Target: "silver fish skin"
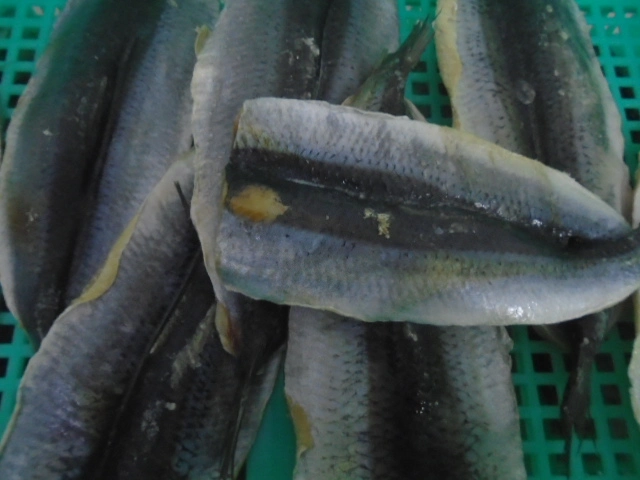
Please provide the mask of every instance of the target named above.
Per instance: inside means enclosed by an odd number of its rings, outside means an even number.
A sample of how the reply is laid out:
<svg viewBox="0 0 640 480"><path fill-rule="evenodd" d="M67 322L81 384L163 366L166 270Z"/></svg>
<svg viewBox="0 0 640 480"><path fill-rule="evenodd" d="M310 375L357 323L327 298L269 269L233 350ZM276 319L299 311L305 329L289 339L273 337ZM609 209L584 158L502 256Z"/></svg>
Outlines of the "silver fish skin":
<svg viewBox="0 0 640 480"><path fill-rule="evenodd" d="M394 352L393 375L399 392L396 401L396 408L406 412L401 418L400 428L404 435L403 463L410 462L413 466L408 478L464 480L526 479L519 423L519 416L511 376L511 360L509 354L513 344L504 327L441 327L406 323L392 325L391 338Z"/></svg>
<svg viewBox="0 0 640 480"><path fill-rule="evenodd" d="M198 248L197 237L176 188L176 182L187 197L192 194L193 168L188 158L174 164L145 201L139 212L116 243L103 269L90 288L58 318L25 371L18 394L17 406L0 447L0 477L9 480L88 478L129 381L157 326L185 279L190 262Z"/></svg>
<svg viewBox="0 0 640 480"><path fill-rule="evenodd" d="M340 104L365 82L376 66L387 54L397 49L399 45L399 31L398 6L395 0L333 0L329 9L322 39L322 49L318 87L314 97L335 104Z"/></svg>
<svg viewBox="0 0 640 480"><path fill-rule="evenodd" d="M211 283L203 263L201 262L170 323L153 347L140 372L140 381L136 384L129 400L130 407L123 413L112 445L102 463L103 469L91 477L97 479L221 479L221 469L229 438L228 419L234 416L240 388L244 379L241 362L225 351L216 332L215 319L216 309ZM233 477L237 476L252 444L282 361L285 331L283 329L281 339L260 366L260 375L253 376L252 383L245 389L246 398L242 399L245 410L236 447Z"/></svg>
<svg viewBox="0 0 640 480"><path fill-rule="evenodd" d="M513 480L526 478L516 396L511 378L509 353L512 343L504 327L441 327L400 322L371 324L360 328L373 329L390 339L386 343L386 364L391 368L394 390L393 406L396 424L402 433L400 439L392 439L386 450L393 452L400 467L395 471L404 471L404 478L427 479L460 479ZM407 75L432 37L431 26L425 21L416 25L397 53L387 57L350 100L352 106L368 109L380 105L385 113L406 112L410 118L427 122L415 106L404 99L404 85ZM397 77L396 71L405 71L404 79Z"/></svg>
<svg viewBox="0 0 640 480"><path fill-rule="evenodd" d="M410 464L402 467L397 450L401 449L403 434L397 421L396 391L391 367L388 363L386 325L373 325L324 311L295 307L291 311L285 368L285 391L296 430L298 449L298 459L294 475L297 480L325 478L347 479L403 479Z"/></svg>
<svg viewBox="0 0 640 480"><path fill-rule="evenodd" d="M462 3L440 0L439 7L441 13L437 21L439 56L444 82L451 95L456 125L462 129L567 173L626 217L630 214L630 191L628 169L623 160L623 141L620 116L591 44L587 24L574 0L500 2L496 0L476 0ZM572 373L564 393L562 412L565 435L570 439L574 429L582 438L587 434L593 362L608 330L618 318L619 309L611 309L568 323L535 327L541 335L571 352Z"/></svg>
<svg viewBox="0 0 640 480"><path fill-rule="evenodd" d="M221 212L219 206L224 190L224 170L230 154L233 140L234 121L245 99L266 96L277 96L295 98L311 98L317 87L322 34L330 4L330 0L279 0L275 2L265 2L261 0L232 0L227 2L212 34L207 40L198 58L194 72L191 87L194 104L192 120L196 153L196 182L191 211L202 246L206 265L211 277L218 300L229 312L229 344L241 336L239 323L243 304L247 300L226 291L217 276L214 261L217 248L215 239Z"/></svg>
<svg viewBox="0 0 640 480"><path fill-rule="evenodd" d="M369 324L327 312L303 308L292 308L289 315L289 327L285 368L285 390L296 429L298 448L298 459L294 474L294 479L337 478L370 479L377 478L401 478L403 470L392 453L401 437L395 421L394 396L389 365L384 354L388 324ZM376 43L365 40L369 37L398 44L397 12L392 23L385 23L388 32L379 32L382 15L377 19L369 18L366 13L377 15L376 9L360 9L359 2L334 1L325 27L320 82L318 97L335 103L343 101L380 68L372 69L373 64L381 60L383 52L375 49ZM354 101L364 109L374 95L356 95Z"/></svg>
<svg viewBox="0 0 640 480"><path fill-rule="evenodd" d="M197 27L213 27L219 14L219 2L206 0L182 0L173 5L167 1L156 25L154 33L138 56L130 61L133 65L126 82L121 105L106 152L98 186L93 193L94 208L89 214L77 244L66 293L67 304L79 296L102 266L115 240L133 217L146 197L178 156L188 151L192 145L191 118L193 106L190 85L196 60L195 44ZM139 45L134 45L134 55Z"/></svg>
<svg viewBox="0 0 640 480"><path fill-rule="evenodd" d="M37 345L54 319L91 278L111 246L150 190L167 168L175 153L189 147L189 134L186 130L190 105L188 82L194 62L192 29L211 18L215 5L199 0L184 0L177 8L164 0L87 0L68 3L56 27L52 39L16 109L7 134L7 144L0 175L0 277L9 307ZM73 270L86 269L70 294L66 292L72 262L78 242L86 249L95 242L95 237L79 242L82 223L95 202L94 195L105 204L88 230L99 237L96 257L83 253ZM115 170L125 157L131 161L139 169L143 158L147 183L137 174L123 180ZM157 156L134 158L147 148ZM156 95L171 91L160 103ZM117 211L107 214L104 210L112 207ZM141 131L150 136L140 139ZM103 184L98 193L97 185L102 180Z"/></svg>
<svg viewBox="0 0 640 480"><path fill-rule="evenodd" d="M287 180L285 169L276 172L285 179L265 176L263 170L251 171L232 162L228 171L229 189L219 240L221 254L218 261L219 272L228 288L248 296L278 303L324 309L363 320L427 322L438 325L497 325L559 322L598 311L617 303L636 289L640 281L637 231L618 239L562 244L505 221L455 207L419 208L388 200L385 189L378 192L378 197L361 197L323 186L310 193L310 184ZM316 169L315 174L323 175L324 171Z"/></svg>
<svg viewBox="0 0 640 480"><path fill-rule="evenodd" d="M629 218L631 195L628 169L623 161L623 141L620 115L594 52L585 20L574 0L520 0L512 2L497 0L475 0L463 2L440 0L436 31L439 63L447 89L452 99L455 126L568 173L580 183Z"/></svg>
<svg viewBox="0 0 640 480"><path fill-rule="evenodd" d="M525 226L541 233L590 239L621 236L629 233L630 227L621 215L566 175L535 161L508 151L471 135L449 128L342 106L333 106L323 102L262 98L245 102L238 121L233 154L233 165L263 171L265 175L279 175L293 181L338 189L364 198L384 192L390 201L416 206L455 205ZM310 123L316 126L313 130L306 128ZM377 141L366 142L371 137Z"/></svg>
<svg viewBox="0 0 640 480"><path fill-rule="evenodd" d="M439 219L427 214L404 216L407 212L390 208L388 204L366 202L339 213L335 210L354 200L347 197L333 198L320 205L318 198L305 204L300 191L296 193L297 204L291 206L293 199L279 190L275 196L282 198L287 211L278 222L258 222L226 212L219 240L222 253L219 259L219 272L228 288L253 298L279 303L324 309L368 321L407 321L440 325L494 325L555 323L593 313L618 303L640 286L637 245L634 237L600 243L589 248L567 249L539 241L529 235L514 231L506 223L491 224L466 215L448 215ZM272 186L251 184L251 190L275 191ZM316 208L319 215L305 215L308 207Z"/></svg>

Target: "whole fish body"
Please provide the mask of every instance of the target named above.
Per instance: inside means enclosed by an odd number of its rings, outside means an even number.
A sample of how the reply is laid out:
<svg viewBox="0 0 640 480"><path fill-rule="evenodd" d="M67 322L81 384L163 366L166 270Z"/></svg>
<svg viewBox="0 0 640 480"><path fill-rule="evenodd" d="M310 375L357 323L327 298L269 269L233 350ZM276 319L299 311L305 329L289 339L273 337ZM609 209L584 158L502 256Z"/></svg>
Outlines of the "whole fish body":
<svg viewBox="0 0 640 480"><path fill-rule="evenodd" d="M103 445L130 379L165 313L188 277L190 264L198 248L197 237L176 188L176 182L187 197L192 194L193 168L188 158L175 163L145 201L140 211L118 240L100 274L89 289L58 318L25 372L18 394L17 406L2 442L0 453L0 477L9 480L90 478Z"/></svg>
<svg viewBox="0 0 640 480"><path fill-rule="evenodd" d="M455 126L567 173L626 217L630 215L630 193L628 169L623 161L623 141L620 116L591 44L587 24L574 0L524 1L475 0L459 4L454 1L440 0L437 32L439 60L444 82L451 96ZM572 352L572 372L563 398L562 412L565 434L570 437L574 428L580 436L586 435L591 386L590 379L595 357L607 332L618 316L618 309L610 309L569 323L537 327L539 333Z"/></svg>
<svg viewBox="0 0 640 480"><path fill-rule="evenodd" d="M104 262L113 243L122 232L146 196L178 154L190 148L190 104L189 83L195 61L193 49L196 25L213 22L218 10L217 3L203 0L186 0L174 6L164 0L83 0L69 3L56 26L52 39L17 107L7 134L7 144L0 175L0 279L9 307L37 344L46 333L54 319L84 288Z"/></svg>
<svg viewBox="0 0 640 480"><path fill-rule="evenodd" d="M454 206L436 210L423 206L413 185L405 180L403 190L397 178L420 178L407 168L378 160L390 156L388 143L376 143L369 148L377 153L367 156L369 146L358 143L358 135L371 139L371 131L395 146L406 144L415 148L417 139L408 123L414 123L422 139L426 130L434 126L328 104L278 99L260 99L246 102L238 123L237 146L228 171L229 187L219 241L219 272L227 287L254 298L295 305L326 309L365 320L427 321L441 325L466 325L558 322L597 311L617 303L632 292L638 284L636 241L633 233L614 240L579 241L565 245L534 234L530 229L459 207L453 183L446 185ZM283 145L293 148L307 140L298 127L312 122L318 126L313 133L321 142L323 129L331 133L333 150L306 142L306 159L318 152L336 170L324 169L314 180L323 184L312 197L305 190L309 185L295 165L301 158L280 154ZM545 198L543 209L533 195L524 201L517 198L511 212L523 213L551 211L561 219L568 204ZM601 201L559 173L528 160L546 173L548 180L553 174L592 199L585 203L592 206ZM271 155L252 156L253 136L270 141ZM477 190L478 171L462 177L467 182L462 192ZM273 167L271 178L264 170L270 158L288 165L288 170ZM368 193L381 188L391 198L384 201L367 197ZM404 128L396 134L404 143L396 142L390 126L398 121ZM610 217L620 218L623 231L629 226L606 204ZM500 190L500 205L508 205L509 195ZM339 185L338 178L349 178L348 185ZM572 196L566 188L553 194ZM530 190L521 188L516 195L529 195ZM413 205L395 199L417 199ZM341 141L342 136L349 136L349 148ZM499 170L493 169L492 179L496 182ZM439 182L453 178L440 175ZM494 154L492 165L499 165Z"/></svg>

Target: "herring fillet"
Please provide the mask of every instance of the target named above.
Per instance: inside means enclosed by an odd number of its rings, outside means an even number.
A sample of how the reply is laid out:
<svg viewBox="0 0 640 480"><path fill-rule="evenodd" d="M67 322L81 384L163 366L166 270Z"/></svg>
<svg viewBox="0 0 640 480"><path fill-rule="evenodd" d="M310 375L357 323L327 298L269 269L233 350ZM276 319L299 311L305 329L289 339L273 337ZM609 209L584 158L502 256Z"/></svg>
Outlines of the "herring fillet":
<svg viewBox="0 0 640 480"><path fill-rule="evenodd" d="M567 173L628 218L630 213L630 193L628 169L623 160L623 141L620 116L591 44L587 24L574 0L530 1L502 2L498 0L478 0L459 3L446 0L440 1L437 33L440 63L444 82L451 96L455 125L515 152L528 156ZM566 324L538 327L540 334L571 351L572 370L562 402L563 427L569 439L574 429L581 436L586 436L593 362L606 333L618 316L617 309L610 309Z"/></svg>
<svg viewBox="0 0 640 480"><path fill-rule="evenodd" d="M631 195L628 169L623 161L623 141L620 115L594 52L583 16L574 0L475 0L460 2L440 0L436 32L439 62L445 84L451 96L455 125L482 138L568 173L580 183L629 219Z"/></svg>
<svg viewBox="0 0 640 480"><path fill-rule="evenodd" d="M566 175L535 161L508 151L471 135L453 129L348 107L330 105L323 102L262 98L245 102L238 121L232 162L242 168L245 164L252 169L274 177L273 169L278 169L278 174L293 181L311 183L348 192L356 196L367 197L384 190L390 201L421 207L454 205L522 225L537 231L563 237L572 236L588 239L622 236L629 233L630 227L621 215ZM316 125L313 130L306 127L310 124ZM323 174L316 174L314 168Z"/></svg>
<svg viewBox="0 0 640 480"><path fill-rule="evenodd" d="M142 201L178 153L189 148L188 117L189 110L188 85L195 58L193 51L194 27L211 19L216 6L202 0L184 0L178 8L163 0L87 0L70 2L60 17L51 41L17 107L7 134L7 144L0 175L0 278L9 307L37 345L54 319L83 288L104 261L112 244L130 220ZM78 245L82 246L82 257L71 270L79 274L70 292L65 292L71 276L70 268ZM101 205L91 226L81 226L95 205L94 194ZM169 91L161 103L154 96ZM130 164L127 170L120 162L126 157ZM82 233L87 239L80 241L76 238ZM95 189L104 180L99 193Z"/></svg>
<svg viewBox="0 0 640 480"><path fill-rule="evenodd" d="M356 135L371 132L388 143L397 137L406 140L393 145L414 144L413 128L425 129L428 125L321 103L272 99L247 101L238 124L236 145L228 171L229 186L220 236L219 271L227 287L253 298L323 309L365 320L429 322L440 325L503 325L513 323L553 323L591 313L615 304L635 289L638 283L637 239L633 233L615 240L581 241L564 245L517 225L460 207L453 188L448 189L450 207L441 199L432 206L420 196L422 192L406 179L421 179L405 165L392 163L398 155L380 140L371 147L376 153L367 157L368 144L359 142ZM519 166L532 165L581 194L587 208L600 202L608 218L619 218L624 232L630 227L613 210L563 174L523 158ZM529 197L515 202L511 212L547 211L535 204L536 195L527 190ZM328 167L321 170L298 168L319 151ZM555 207L558 218L571 219L572 212L557 213L569 204L546 199L542 201ZM335 141L321 149L312 142L322 142L321 128L327 128ZM304 158L282 155L283 146L294 152L308 139ZM476 190L479 175L467 176L462 193ZM312 121L318 126L309 140L298 127ZM340 152L340 135L350 135L353 155L347 146ZM254 137L270 146L256 157ZM386 127L398 121L404 127L396 136ZM566 189L554 193L575 199ZM500 206L510 197L501 192ZM269 165L278 171L269 177ZM316 193L304 192L315 185ZM388 160L376 163L377 155ZM497 180L494 168L491 179Z"/></svg>
<svg viewBox="0 0 640 480"><path fill-rule="evenodd" d="M388 342L385 325L372 325L324 311L292 307L285 367L285 391L296 430L298 454L295 476L296 480L309 480L322 478L362 480L367 479L406 479L409 465L402 465L397 451L402 443L402 432L396 418L398 413L395 401L396 390L386 350Z"/></svg>
<svg viewBox="0 0 640 480"><path fill-rule="evenodd" d="M7 480L89 478L101 446L128 382L156 326L184 279L186 268L198 247L196 234L177 192L175 182L179 184L185 195L192 193L193 171L189 158L176 162L153 190L114 247L100 274L90 288L58 318L25 372L18 393L17 406L0 446L0 477Z"/></svg>
<svg viewBox="0 0 640 480"><path fill-rule="evenodd" d="M305 200L300 190L288 196L286 189L274 189L272 185L247 185L249 191L264 189L282 200L278 221L260 222L225 211L219 240L222 253L219 264L220 274L227 287L250 297L279 303L324 309L366 321L408 321L441 325L497 325L550 323L564 321L601 310L617 303L633 292L640 284L640 248L636 235L572 248L554 245L512 228L504 222L495 223L466 214L447 214L441 218L431 214L389 208L388 204L356 201L345 197Z"/></svg>
<svg viewBox="0 0 640 480"><path fill-rule="evenodd" d="M244 300L226 291L217 276L215 267L217 248L215 240L221 213L219 205L224 191L224 170L230 154L233 140L234 121L245 99L271 95L296 98L311 98L317 85L321 37L330 1L300 0L279 0L273 3L260 0L231 0L226 4L213 32L200 53L194 70L191 88L194 104L192 120L196 157L196 181L191 210L203 251L205 263L212 279L218 301L230 311L231 328L238 328L235 310Z"/></svg>
<svg viewBox="0 0 640 480"><path fill-rule="evenodd" d="M441 327L406 323L392 325L393 377L399 388L394 407L406 413L399 419L405 442L401 450L403 464L413 462L413 471L422 473L407 478L465 480L526 479L520 434L519 418L511 376L511 360L509 354L513 344L504 327Z"/></svg>
<svg viewBox="0 0 640 480"><path fill-rule="evenodd" d="M219 13L219 3L206 0L183 0L174 5L167 1L148 46L140 56L140 62L127 80L127 86L105 157L99 185L94 193L95 208L90 212L75 252L66 294L67 305L79 295L99 270L118 236L134 215L144 199L164 174L176 157L188 151L192 145L191 118L193 106L190 89L190 84L196 59L194 48L197 27L206 26L212 27Z"/></svg>
<svg viewBox="0 0 640 480"><path fill-rule="evenodd" d="M228 432L227 418L234 413L234 402L238 401L238 384L244 380L241 362L224 350L215 329L215 301L210 279L201 260L186 292L168 327L153 347L141 371L140 380L135 387L111 450L103 463L105 468L99 477L95 473L92 478L117 479L146 479L221 478L221 464L227 448ZM244 401L246 410L239 434L238 447L235 451L235 477L246 458L254 438L283 356L282 341L269 351L260 375L254 376Z"/></svg>

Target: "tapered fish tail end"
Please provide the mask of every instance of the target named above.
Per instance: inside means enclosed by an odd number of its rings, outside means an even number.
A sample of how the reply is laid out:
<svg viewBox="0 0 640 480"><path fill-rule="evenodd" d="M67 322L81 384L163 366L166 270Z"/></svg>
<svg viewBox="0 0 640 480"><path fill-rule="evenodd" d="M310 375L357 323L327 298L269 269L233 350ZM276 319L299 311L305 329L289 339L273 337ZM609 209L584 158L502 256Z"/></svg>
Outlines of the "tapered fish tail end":
<svg viewBox="0 0 640 480"><path fill-rule="evenodd" d="M408 36L402 44L396 53L400 63L403 74L408 75L411 70L416 66L425 50L432 43L435 33L430 16L427 16L424 20L418 21Z"/></svg>
<svg viewBox="0 0 640 480"><path fill-rule="evenodd" d="M425 20L417 22L410 34L396 51L385 56L357 91L342 103L346 106L351 106L367 110L378 111L395 115L404 114L404 93L408 75L417 64L426 48L432 41L434 33L428 16Z"/></svg>

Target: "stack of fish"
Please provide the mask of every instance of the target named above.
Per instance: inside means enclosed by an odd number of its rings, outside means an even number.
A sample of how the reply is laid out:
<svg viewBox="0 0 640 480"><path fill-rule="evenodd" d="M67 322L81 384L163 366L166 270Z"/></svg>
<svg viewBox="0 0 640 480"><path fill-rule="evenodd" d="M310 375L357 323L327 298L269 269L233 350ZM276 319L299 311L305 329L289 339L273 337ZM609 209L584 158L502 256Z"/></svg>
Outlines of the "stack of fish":
<svg viewBox="0 0 640 480"><path fill-rule="evenodd" d="M397 0L228 0L223 7L214 0L72 0L67 7L10 124L0 175L0 280L9 306L39 348L24 374L14 415L0 447L1 479L237 478L254 438L279 368L284 364L286 392L298 439L297 479L376 478L526 479L509 355L511 342L504 327L510 324L546 325L545 333L576 350L577 368L564 403L567 433L582 432L588 413L588 371L613 314L600 312L619 303L640 287L640 235L629 226L629 180L622 160L620 122L573 0L513 2L505 0L440 1L436 30L439 61L455 110L455 129L428 124L404 95L405 79L432 38L428 22L421 22L399 47ZM516 47L495 20L505 16L533 42L547 42L540 48ZM551 324L586 316L569 329L578 332L579 342Z"/></svg>

